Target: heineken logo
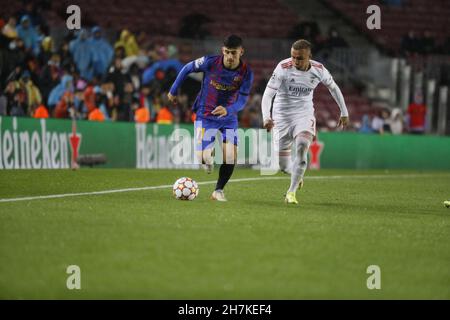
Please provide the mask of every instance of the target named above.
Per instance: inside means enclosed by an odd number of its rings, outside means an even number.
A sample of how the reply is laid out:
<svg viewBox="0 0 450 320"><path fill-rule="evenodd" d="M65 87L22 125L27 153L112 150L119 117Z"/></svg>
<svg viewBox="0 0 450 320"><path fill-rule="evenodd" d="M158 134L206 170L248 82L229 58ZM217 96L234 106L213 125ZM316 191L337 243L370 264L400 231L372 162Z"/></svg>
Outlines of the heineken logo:
<svg viewBox="0 0 450 320"><path fill-rule="evenodd" d="M45 119L40 120L38 130L23 130L18 126L18 122L16 118L12 118L12 128L2 128L2 117L0 117L0 169L62 169L70 167L72 150L78 152L81 141L81 134L74 132L58 132L47 130L47 123ZM71 153L68 152L70 147Z"/></svg>

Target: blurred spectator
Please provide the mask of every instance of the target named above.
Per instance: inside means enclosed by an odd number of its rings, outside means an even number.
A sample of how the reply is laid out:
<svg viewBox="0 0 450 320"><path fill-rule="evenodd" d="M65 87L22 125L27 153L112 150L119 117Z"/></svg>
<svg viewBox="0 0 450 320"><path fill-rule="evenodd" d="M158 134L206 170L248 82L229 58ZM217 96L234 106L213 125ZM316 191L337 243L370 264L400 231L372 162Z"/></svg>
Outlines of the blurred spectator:
<svg viewBox="0 0 450 320"><path fill-rule="evenodd" d="M92 84L91 84L87 86L86 87L83 93L83 97L84 105L88 114L94 110L97 106L96 101L96 97L95 86Z"/></svg>
<svg viewBox="0 0 450 320"><path fill-rule="evenodd" d="M33 117L39 119L44 119L49 118L49 114L48 111L45 106L41 104L35 110L33 114Z"/></svg>
<svg viewBox="0 0 450 320"><path fill-rule="evenodd" d="M364 114L362 118L361 126L359 130L360 133L373 133L373 129L372 128L370 119L369 115L365 114Z"/></svg>
<svg viewBox="0 0 450 320"><path fill-rule="evenodd" d="M383 120L383 128L382 133L391 133L390 117L391 115L389 110L387 109L383 109L381 112L381 117Z"/></svg>
<svg viewBox="0 0 450 320"><path fill-rule="evenodd" d="M133 111L132 108L133 98L135 98L133 85L130 81L126 81L124 87L124 93L121 99L119 99L119 103L117 107L116 108L117 116L117 120L122 121L133 121L134 117Z"/></svg>
<svg viewBox="0 0 450 320"><path fill-rule="evenodd" d="M137 66L138 70L146 68L149 65L150 61L149 57L143 54L141 54L137 56L130 56L125 58L121 60L122 67L122 71L126 73L130 72L131 66L132 68L135 64ZM119 59L121 57L115 56Z"/></svg>
<svg viewBox="0 0 450 320"><path fill-rule="evenodd" d="M26 70L22 75L21 82L20 80L20 85L23 86L26 94L26 108L25 112L31 116L34 112L34 108L41 104L42 100L40 92L38 88L33 82L30 78L30 73Z"/></svg>
<svg viewBox="0 0 450 320"><path fill-rule="evenodd" d="M114 86L116 94L121 98L124 94L124 90L125 82L130 81L131 81L129 75L124 73L122 70L122 63L120 58L116 57L114 60L113 65L110 67L109 72L107 78L107 82L112 82Z"/></svg>
<svg viewBox="0 0 450 320"><path fill-rule="evenodd" d="M70 43L69 39L64 39L63 43L61 44L59 48L58 53L60 57L60 64L63 68L70 69L73 63L73 60L70 51Z"/></svg>
<svg viewBox="0 0 450 320"><path fill-rule="evenodd" d="M104 117L104 120L111 120L111 118L109 112L111 108L110 109L110 104L112 99L109 99L108 95L102 90L106 90L106 86L101 86L103 87L96 86L94 90L95 92L95 105L102 113Z"/></svg>
<svg viewBox="0 0 450 320"><path fill-rule="evenodd" d="M404 122L401 109L397 108L394 108L391 113L391 116L389 121L392 134L396 135L404 133L403 132L403 130Z"/></svg>
<svg viewBox="0 0 450 320"><path fill-rule="evenodd" d="M14 41L10 42L10 46L9 48L10 50L7 55L8 67L12 67L15 68L19 67L21 68L25 65L27 55L25 51L24 41L20 38L16 38Z"/></svg>
<svg viewBox="0 0 450 320"><path fill-rule="evenodd" d="M148 48L151 44L151 40L147 33L144 30L140 30L137 35L136 37L136 41L139 47L142 48Z"/></svg>
<svg viewBox="0 0 450 320"><path fill-rule="evenodd" d="M426 30L425 32L424 30L423 36L419 39L420 49L420 53L425 54L431 54L436 53L437 49L435 44L435 40L430 31Z"/></svg>
<svg viewBox="0 0 450 320"><path fill-rule="evenodd" d="M159 80L162 80L164 77L166 72L170 69L176 70L175 71L175 75L182 69L183 65L181 62L175 59L167 59L169 60L164 60L158 61L154 63L148 68L144 70L142 77L142 82L145 86L145 84L149 84L152 80L154 80L157 74L157 72L164 73L164 76L159 76Z"/></svg>
<svg viewBox="0 0 450 320"><path fill-rule="evenodd" d="M348 47L348 43L345 40L339 33L337 29L333 27L331 27L328 33L328 37L325 41L323 45L324 48L329 49L344 47Z"/></svg>
<svg viewBox="0 0 450 320"><path fill-rule="evenodd" d="M122 47L124 48L126 57L136 55L140 54L139 53L139 47L136 41L135 37L131 32L126 29L124 29L121 33L120 38L115 44L114 48Z"/></svg>
<svg viewBox="0 0 450 320"><path fill-rule="evenodd" d="M66 91L63 95L59 102L57 104L53 112L53 116L56 118L69 118L70 113L70 109L74 109L74 93L70 91Z"/></svg>
<svg viewBox="0 0 450 320"><path fill-rule="evenodd" d="M35 29L31 22L29 15L25 15L21 18L19 26L17 26L17 33L20 38L24 41L25 49L33 54L37 57L40 51L40 46L38 34Z"/></svg>
<svg viewBox="0 0 450 320"><path fill-rule="evenodd" d="M36 57L29 55L26 58L24 67L28 72L29 70L31 80L36 84L40 83L39 82L40 76L40 69L39 71L40 65L39 61Z"/></svg>
<svg viewBox="0 0 450 320"><path fill-rule="evenodd" d="M60 67L60 57L58 53L53 53L51 57L41 71L40 80L39 82L43 101L47 101L49 95L51 90L59 83L62 71Z"/></svg>
<svg viewBox="0 0 450 320"><path fill-rule="evenodd" d="M139 90L141 86L141 80L140 71L137 65L138 64L132 64L130 68L128 74L129 72L130 81L132 82L134 90Z"/></svg>
<svg viewBox="0 0 450 320"><path fill-rule="evenodd" d="M26 116L25 108L26 110L26 94L24 90L20 86L18 81L10 81L7 85L5 92L5 96L7 100L7 114L11 116Z"/></svg>
<svg viewBox="0 0 450 320"><path fill-rule="evenodd" d="M41 15L40 12L41 8L41 4L37 5L32 1L30 0L26 0L22 1L22 8L15 14L19 22L24 16L28 16L30 20L31 24L35 26L43 24L44 20Z"/></svg>
<svg viewBox="0 0 450 320"><path fill-rule="evenodd" d="M374 133L383 134L384 132L384 126L385 122L383 116L382 111L378 111L374 116L372 119L371 126Z"/></svg>
<svg viewBox="0 0 450 320"><path fill-rule="evenodd" d="M173 115L171 111L170 111L168 107L164 106L159 111L156 118L156 123L161 124L172 124L173 122Z"/></svg>
<svg viewBox="0 0 450 320"><path fill-rule="evenodd" d="M52 56L54 50L53 49L53 39L49 36L45 36L41 42L41 48L39 56L39 62L41 65L45 65L50 59Z"/></svg>
<svg viewBox="0 0 450 320"><path fill-rule="evenodd" d="M173 44L169 44L167 47L167 58L170 59L177 59L178 57L178 48Z"/></svg>
<svg viewBox="0 0 450 320"><path fill-rule="evenodd" d="M414 98L414 102L409 105L407 111L407 119L408 129L409 133L418 134L423 134L425 131L426 119L427 107L423 102L423 98L421 94L416 94Z"/></svg>
<svg viewBox="0 0 450 320"><path fill-rule="evenodd" d="M317 45L320 40L320 35L321 33L318 24L314 21L301 21L293 26L291 30L288 35L288 38L292 40L305 39L311 42L313 46L317 49Z"/></svg>
<svg viewBox="0 0 450 320"><path fill-rule="evenodd" d="M6 36L6 37L10 39L14 39L18 37L18 35L16 27L16 18L13 16L11 16L8 21L7 24L4 25L2 29L2 34Z"/></svg>
<svg viewBox="0 0 450 320"><path fill-rule="evenodd" d="M126 54L124 46L121 44L117 45L117 42L114 48L114 58L117 58L121 60L121 61L126 58Z"/></svg>
<svg viewBox="0 0 450 320"><path fill-rule="evenodd" d="M102 112L101 112L99 108L95 108L89 113L88 120L90 121L94 121L101 122L105 121L105 117Z"/></svg>
<svg viewBox="0 0 450 320"><path fill-rule="evenodd" d="M103 38L100 27L97 26L92 29L92 37L91 41L95 49L95 52L97 56L95 60L94 69L94 73L95 75L103 77L107 71L108 68L112 60L114 51L112 47L107 40Z"/></svg>
<svg viewBox="0 0 450 320"><path fill-rule="evenodd" d="M47 104L50 110L54 108L61 100L63 96L66 92L72 92L74 91L73 84L73 77L67 74L62 77L60 82L57 86L53 88L49 95Z"/></svg>
<svg viewBox="0 0 450 320"><path fill-rule="evenodd" d="M150 121L150 113L148 109L146 107L142 106L140 107L138 107L135 111L135 122L138 123L146 123Z"/></svg>
<svg viewBox="0 0 450 320"><path fill-rule="evenodd" d="M153 104L151 94L151 90L149 86L142 86L140 90L139 100L139 104L141 107L145 107L149 112L150 118L154 118L156 114L153 109Z"/></svg>
<svg viewBox="0 0 450 320"><path fill-rule="evenodd" d="M7 98L4 92L0 92L0 116L4 116L8 115L7 110Z"/></svg>
<svg viewBox="0 0 450 320"><path fill-rule="evenodd" d="M97 50L89 39L89 34L87 30L81 29L76 39L71 41L69 45L69 49L78 70L79 70L81 77L87 80L91 80L94 75L94 66L96 62L96 55Z"/></svg>
<svg viewBox="0 0 450 320"><path fill-rule="evenodd" d="M421 51L420 45L420 41L416 36L415 32L412 30L410 30L407 35L403 36L402 40L401 41L401 53L405 56L409 56L417 53Z"/></svg>

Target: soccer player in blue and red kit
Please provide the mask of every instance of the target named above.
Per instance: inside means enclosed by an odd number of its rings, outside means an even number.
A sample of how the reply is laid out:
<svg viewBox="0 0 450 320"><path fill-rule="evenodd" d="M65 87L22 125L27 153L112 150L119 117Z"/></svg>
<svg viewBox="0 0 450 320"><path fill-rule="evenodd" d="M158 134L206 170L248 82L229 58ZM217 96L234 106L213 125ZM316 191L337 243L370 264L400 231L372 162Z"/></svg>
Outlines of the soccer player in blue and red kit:
<svg viewBox="0 0 450 320"><path fill-rule="evenodd" d="M196 147L196 153L199 160L205 167L208 173L212 172L214 157L214 146L215 136L219 130L222 135L223 163L220 167L218 179L215 190L211 196L211 200L226 201L223 189L233 173L237 158L237 149L238 139L237 135L238 123L238 112L243 109L248 99L253 80L253 74L249 67L241 58L244 53L242 39L234 34L225 39L221 55L202 57L185 65L178 75L168 94L169 100L173 103L177 103L177 97L178 89L189 73L203 72L203 79L201 89L193 105L193 110L196 115L195 127Z"/></svg>

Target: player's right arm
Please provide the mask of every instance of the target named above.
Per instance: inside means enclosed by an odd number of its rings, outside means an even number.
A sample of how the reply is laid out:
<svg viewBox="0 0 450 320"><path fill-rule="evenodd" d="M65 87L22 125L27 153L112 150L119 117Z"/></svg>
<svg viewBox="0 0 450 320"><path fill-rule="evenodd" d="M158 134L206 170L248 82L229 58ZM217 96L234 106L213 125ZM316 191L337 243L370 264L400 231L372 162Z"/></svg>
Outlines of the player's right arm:
<svg viewBox="0 0 450 320"><path fill-rule="evenodd" d="M283 81L283 71L281 65L282 64L278 64L266 86L263 96L262 101L262 105L263 127L269 131L273 128L274 124L273 120L271 119L270 112L271 107L273 98L276 94Z"/></svg>
<svg viewBox="0 0 450 320"><path fill-rule="evenodd" d="M181 69L168 94L168 99L173 103L177 103L177 93L179 88L188 75L191 73L203 72L206 71L206 66L207 58L208 57L204 56L188 63Z"/></svg>

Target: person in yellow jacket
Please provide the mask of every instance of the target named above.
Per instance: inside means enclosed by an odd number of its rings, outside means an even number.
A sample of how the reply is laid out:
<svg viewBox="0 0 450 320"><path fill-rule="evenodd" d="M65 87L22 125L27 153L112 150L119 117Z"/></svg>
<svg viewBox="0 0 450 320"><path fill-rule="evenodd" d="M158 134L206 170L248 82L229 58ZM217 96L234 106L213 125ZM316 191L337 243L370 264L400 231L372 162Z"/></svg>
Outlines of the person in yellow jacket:
<svg viewBox="0 0 450 320"><path fill-rule="evenodd" d="M123 47L125 50L126 57L137 55L138 55L139 51L139 47L136 41L135 37L131 32L126 29L124 29L121 33L119 41L116 42L114 48Z"/></svg>
<svg viewBox="0 0 450 320"><path fill-rule="evenodd" d="M20 82L20 86L23 88L26 93L26 95L27 101L26 99L28 113L31 117L32 115L32 111L34 106L39 105L42 103L42 97L39 88L32 82L30 72L28 71L24 71L21 78Z"/></svg>

